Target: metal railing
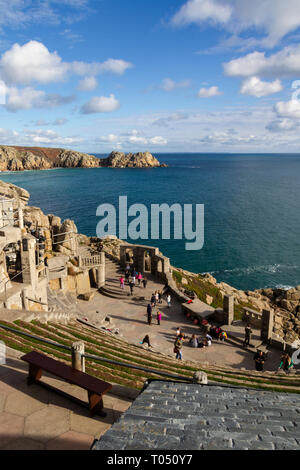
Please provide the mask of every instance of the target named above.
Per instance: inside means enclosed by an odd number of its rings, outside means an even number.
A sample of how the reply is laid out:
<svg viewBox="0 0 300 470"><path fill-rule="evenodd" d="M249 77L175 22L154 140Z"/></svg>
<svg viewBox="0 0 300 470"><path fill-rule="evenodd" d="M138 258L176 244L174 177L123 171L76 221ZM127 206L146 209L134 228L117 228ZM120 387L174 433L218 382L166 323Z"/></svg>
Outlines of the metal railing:
<svg viewBox="0 0 300 470"><path fill-rule="evenodd" d="M112 360L103 357L87 354L83 354L82 357L92 360L110 364L131 369L139 370L151 374L153 374L173 379L192 383L194 379L187 377L181 376L160 371L135 365ZM67 350L71 352L72 348L67 346L56 343L50 340L46 340L37 336L14 329L5 325L0 324L0 328L10 331L17 334L22 335L41 342L47 344Z"/></svg>

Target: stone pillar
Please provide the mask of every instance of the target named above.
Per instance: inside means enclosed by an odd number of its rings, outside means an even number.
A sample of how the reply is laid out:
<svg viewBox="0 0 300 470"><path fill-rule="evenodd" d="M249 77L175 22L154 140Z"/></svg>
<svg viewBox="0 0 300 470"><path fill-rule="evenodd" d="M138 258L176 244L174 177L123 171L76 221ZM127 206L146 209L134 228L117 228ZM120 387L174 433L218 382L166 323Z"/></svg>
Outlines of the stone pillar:
<svg viewBox="0 0 300 470"><path fill-rule="evenodd" d="M233 323L234 319L234 296L225 295L223 301L224 322L225 325L230 325Z"/></svg>
<svg viewBox="0 0 300 470"><path fill-rule="evenodd" d="M78 371L85 372L85 358L83 357L85 349L85 346L83 342L74 342L72 345L72 367L73 369Z"/></svg>
<svg viewBox="0 0 300 470"><path fill-rule="evenodd" d="M24 227L23 210L23 208L19 206L18 209L18 224L20 229L23 229Z"/></svg>
<svg viewBox="0 0 300 470"><path fill-rule="evenodd" d="M22 273L23 283L30 284L34 290L36 289L38 284L38 274L36 266L36 240L32 235L27 235L22 239L21 252L21 259Z"/></svg>
<svg viewBox="0 0 300 470"><path fill-rule="evenodd" d="M28 310L29 310L29 302L27 297L28 293L27 295L27 289L23 289L22 292L22 303L23 309Z"/></svg>
<svg viewBox="0 0 300 470"><path fill-rule="evenodd" d="M271 310L263 310L262 313L262 318L261 335L261 339L265 341L272 339L273 328L274 322L274 312Z"/></svg>
<svg viewBox="0 0 300 470"><path fill-rule="evenodd" d="M170 259L168 258L164 258L163 263L163 274L169 274L170 272Z"/></svg>
<svg viewBox="0 0 300 470"><path fill-rule="evenodd" d="M100 288L104 286L105 284L105 253L103 252L100 253L101 264L97 269L97 288Z"/></svg>

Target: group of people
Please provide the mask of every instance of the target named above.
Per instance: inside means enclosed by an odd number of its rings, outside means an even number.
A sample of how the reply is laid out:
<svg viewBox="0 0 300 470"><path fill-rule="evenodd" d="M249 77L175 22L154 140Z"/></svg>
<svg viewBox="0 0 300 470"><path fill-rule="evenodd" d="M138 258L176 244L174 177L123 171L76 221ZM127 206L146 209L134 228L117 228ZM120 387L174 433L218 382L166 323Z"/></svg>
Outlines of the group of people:
<svg viewBox="0 0 300 470"><path fill-rule="evenodd" d="M162 304L162 301L163 295L161 291L155 291L152 295L150 301L150 302L147 306L147 321L149 325L151 325L153 316L153 311L155 307L159 304ZM160 310L158 309L156 313L157 325L161 325L160 324L162 318L162 314ZM169 293L167 296L167 302L169 309L171 305L171 297Z"/></svg>
<svg viewBox="0 0 300 470"><path fill-rule="evenodd" d="M125 287L125 282L129 285L130 291L130 295L133 295L133 291L137 281L139 288L142 284L145 289L147 286L147 282L148 282L146 277L142 275L142 273L136 271L135 267L130 268L130 264L129 266L128 263L125 269L125 274L120 277L120 287L123 291Z"/></svg>
<svg viewBox="0 0 300 470"><path fill-rule="evenodd" d="M189 341L189 344L194 348L201 348L208 347L212 345L212 337L208 334L203 338L197 338L195 334L193 334Z"/></svg>
<svg viewBox="0 0 300 470"><path fill-rule="evenodd" d="M287 372L293 368L294 366L292 359L288 353L284 353L281 357L281 361L278 368L279 370L281 369ZM267 358L265 353L259 349L254 356L255 366L257 371L263 371L264 365Z"/></svg>
<svg viewBox="0 0 300 470"><path fill-rule="evenodd" d="M153 303L149 303L147 307L147 321L149 325L150 326L152 322L153 314L153 310L155 306ZM160 323L162 316L162 314L158 309L156 315L157 321L157 325L160 325Z"/></svg>
<svg viewBox="0 0 300 470"><path fill-rule="evenodd" d="M227 340L227 333L221 328L216 326L212 326L209 331L209 334L211 337L224 342L225 341Z"/></svg>

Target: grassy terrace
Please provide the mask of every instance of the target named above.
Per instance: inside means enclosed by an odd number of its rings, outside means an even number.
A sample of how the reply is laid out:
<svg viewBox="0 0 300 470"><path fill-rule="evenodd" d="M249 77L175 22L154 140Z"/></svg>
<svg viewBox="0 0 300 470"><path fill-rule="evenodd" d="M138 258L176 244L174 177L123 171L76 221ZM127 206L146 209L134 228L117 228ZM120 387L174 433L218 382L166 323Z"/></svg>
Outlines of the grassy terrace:
<svg viewBox="0 0 300 470"><path fill-rule="evenodd" d="M175 281L178 288L183 288L190 291L193 291L200 300L206 303L207 302L206 297L208 295L213 299L211 305L214 309L223 308L223 298L220 289L211 283L207 281L205 277L200 274L194 276L190 276L186 275L184 277L188 283L183 285L182 282L183 276L181 272L173 270L173 278ZM239 304L235 304L234 308L235 318L237 320L241 320L243 316L243 307L255 310L255 307L250 303L240 302Z"/></svg>
<svg viewBox="0 0 300 470"><path fill-rule="evenodd" d="M71 353L55 345L45 344L41 341L25 337L19 333L24 332L70 347L73 342L79 340L85 341L85 353L116 361L123 362L122 366L89 359L86 360L86 372L107 381L137 389L141 389L146 379L151 379L163 378L159 375L125 367L128 364L148 368L158 372L166 372L191 379L196 370L201 370L207 373L210 381L273 391L284 392L300 393L300 376L282 376L265 373L261 374L250 371L243 371L222 367L203 367L195 362L177 361L169 357L130 344L114 335L87 327L74 321L67 325L63 325L51 322L45 324L35 320L29 323L18 320L13 323L1 321L0 324L16 329L18 333L10 332L0 328L0 340L4 341L7 346L25 353L32 351L33 349L69 364L71 363Z"/></svg>

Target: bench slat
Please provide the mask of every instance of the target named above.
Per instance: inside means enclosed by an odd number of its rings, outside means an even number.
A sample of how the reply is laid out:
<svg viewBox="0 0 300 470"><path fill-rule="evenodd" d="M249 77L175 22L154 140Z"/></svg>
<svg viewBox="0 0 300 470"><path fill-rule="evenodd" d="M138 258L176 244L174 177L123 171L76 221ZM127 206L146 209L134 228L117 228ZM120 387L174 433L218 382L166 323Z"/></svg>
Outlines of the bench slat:
<svg viewBox="0 0 300 470"><path fill-rule="evenodd" d="M108 392L112 388L111 384L82 372L72 369L73 368L59 361L55 360L36 351L33 351L21 357L22 360L60 378L89 391L101 395Z"/></svg>

